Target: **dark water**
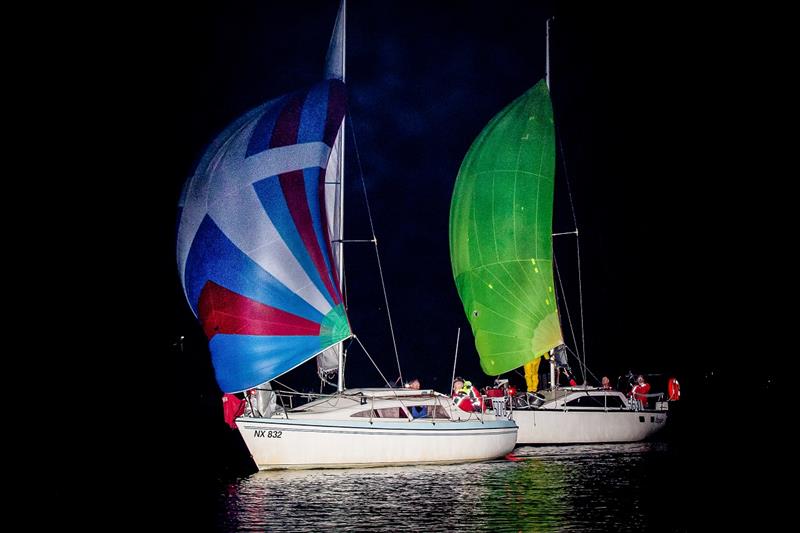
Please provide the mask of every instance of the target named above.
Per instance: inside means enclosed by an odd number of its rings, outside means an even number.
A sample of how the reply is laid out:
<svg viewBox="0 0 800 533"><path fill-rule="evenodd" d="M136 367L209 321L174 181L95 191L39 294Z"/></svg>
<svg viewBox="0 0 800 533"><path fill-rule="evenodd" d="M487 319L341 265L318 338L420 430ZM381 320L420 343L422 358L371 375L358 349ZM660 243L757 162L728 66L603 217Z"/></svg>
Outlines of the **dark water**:
<svg viewBox="0 0 800 533"><path fill-rule="evenodd" d="M682 492L675 491L680 465L668 442L629 444L544 447L520 447L514 452L519 461L504 460L477 464L381 468L370 469L260 472L222 487L216 499L215 529L234 531L582 531L689 530L691 507Z"/></svg>
<svg viewBox="0 0 800 533"><path fill-rule="evenodd" d="M129 486L131 497L108 491L112 498L131 505L133 511L115 515L105 526L116 528L133 519L158 530L203 531L518 531L765 531L784 522L782 514L794 508L791 467L785 448L794 446L792 439L780 431L782 418L762 412L714 408L674 412L674 426L659 434L658 440L640 443L516 448L516 459L459 465L327 470L251 472L252 464L237 432L203 432L186 423L154 444L158 454L146 454L142 472L127 471L123 477L109 471L109 477ZM134 483L128 474L139 475L143 481ZM104 483L93 494L106 492Z"/></svg>

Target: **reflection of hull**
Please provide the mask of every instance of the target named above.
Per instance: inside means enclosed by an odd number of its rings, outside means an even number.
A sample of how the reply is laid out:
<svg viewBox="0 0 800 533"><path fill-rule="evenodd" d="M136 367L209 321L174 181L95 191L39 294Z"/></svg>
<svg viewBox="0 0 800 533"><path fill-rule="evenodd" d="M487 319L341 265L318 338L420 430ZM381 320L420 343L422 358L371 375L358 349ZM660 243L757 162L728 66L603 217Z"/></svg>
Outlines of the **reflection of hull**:
<svg viewBox="0 0 800 533"><path fill-rule="evenodd" d="M590 443L634 442L643 440L663 428L668 414L661 411L592 411L549 409L532 409L530 410L514 410L511 417L519 426L517 444L555 444Z"/></svg>
<svg viewBox="0 0 800 533"><path fill-rule="evenodd" d="M479 422L462 422L440 421L435 423L418 420L382 422L321 420L240 418L236 421L240 431L259 469L376 466L405 464L452 463L487 460L503 456L512 450L516 441L516 425L506 420Z"/></svg>
<svg viewBox="0 0 800 533"><path fill-rule="evenodd" d="M312 402L269 418L237 418L237 426L259 469L304 468L330 468L472 462L502 457L513 449L517 440L517 428L515 422L487 415L482 422L474 418L465 421L453 420L449 407L449 398L431 391L415 391L399 389L356 389ZM413 418L412 406L425 407L430 416Z"/></svg>

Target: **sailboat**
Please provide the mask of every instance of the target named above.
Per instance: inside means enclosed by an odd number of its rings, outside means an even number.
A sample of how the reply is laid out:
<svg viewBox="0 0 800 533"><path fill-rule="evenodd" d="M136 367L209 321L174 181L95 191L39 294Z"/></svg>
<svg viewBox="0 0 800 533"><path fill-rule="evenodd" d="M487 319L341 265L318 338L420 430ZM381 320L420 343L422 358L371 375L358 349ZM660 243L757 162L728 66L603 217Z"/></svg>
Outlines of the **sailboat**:
<svg viewBox="0 0 800 533"><path fill-rule="evenodd" d="M459 170L452 197L449 232L451 263L456 286L473 333L482 369L488 375L496 376L523 367L550 364L550 389L538 392L534 390L516 397L507 397L507 409L513 409L511 416L519 425L518 444L554 444L640 441L662 429L667 419L668 405L667 401L655 401L655 409L646 409L647 397L629 398L621 392L587 385L558 387L555 364L541 361L555 350L565 349L554 281L552 218L553 214L556 158L554 120L549 88L549 60L548 74L489 121L470 147Z"/></svg>
<svg viewBox="0 0 800 533"><path fill-rule="evenodd" d="M320 375L337 371L337 393L295 407L292 402L259 402L234 421L259 469L346 467L478 461L502 457L514 448L517 431L515 422L489 414L464 420L452 415L450 397L430 390L382 388L345 390L341 342L354 337L344 304L342 279L343 257L342 245L345 93L345 5L342 1L329 48L325 80L309 88L279 97L250 111L231 124L210 145L181 194L177 246L179 274L188 303L207 334L216 380L226 394L257 391L271 396L269 382L317 356Z"/></svg>

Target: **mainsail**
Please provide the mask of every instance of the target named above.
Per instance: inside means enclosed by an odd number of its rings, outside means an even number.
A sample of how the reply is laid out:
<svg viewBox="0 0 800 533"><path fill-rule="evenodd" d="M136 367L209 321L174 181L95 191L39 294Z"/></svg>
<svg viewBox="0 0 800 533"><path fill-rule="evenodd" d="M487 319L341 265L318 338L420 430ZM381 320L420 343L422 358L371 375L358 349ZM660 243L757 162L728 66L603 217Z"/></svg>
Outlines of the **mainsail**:
<svg viewBox="0 0 800 533"><path fill-rule="evenodd" d="M487 375L497 375L520 367L563 342L553 282L552 227L555 161L553 113L546 82L542 80L494 117L475 140L461 165L454 189L450 215L450 252L454 279L474 336L482 368Z"/></svg>
<svg viewBox="0 0 800 533"><path fill-rule="evenodd" d="M305 90L286 95L256 108L236 121L212 143L184 188L180 201L177 253L179 271L186 298L208 336L217 382L224 392L236 392L251 388L281 375L351 335L330 242L325 201L325 171L345 110L345 88L341 81L328 80Z"/></svg>

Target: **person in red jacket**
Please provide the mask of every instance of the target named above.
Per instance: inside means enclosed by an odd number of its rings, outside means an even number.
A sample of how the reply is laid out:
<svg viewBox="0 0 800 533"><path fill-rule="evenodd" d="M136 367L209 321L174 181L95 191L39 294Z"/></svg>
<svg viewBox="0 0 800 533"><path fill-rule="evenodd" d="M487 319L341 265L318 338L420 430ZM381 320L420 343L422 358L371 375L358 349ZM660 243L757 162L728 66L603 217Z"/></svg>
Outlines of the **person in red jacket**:
<svg viewBox="0 0 800 533"><path fill-rule="evenodd" d="M225 421L230 427L232 429L237 429L235 419L243 414L246 406L246 401L234 394L226 393L222 396L223 408L223 413Z"/></svg>
<svg viewBox="0 0 800 533"><path fill-rule="evenodd" d="M632 397L640 401L642 405L642 407L647 408L648 404L648 399L646 395L649 393L651 386L645 380L644 375L638 375L637 382L632 389L631 392Z"/></svg>
<svg viewBox="0 0 800 533"><path fill-rule="evenodd" d="M453 397L453 404L462 410L468 412L481 412L485 410L484 401L479 391L473 386L471 382L459 377L454 380L452 395Z"/></svg>

